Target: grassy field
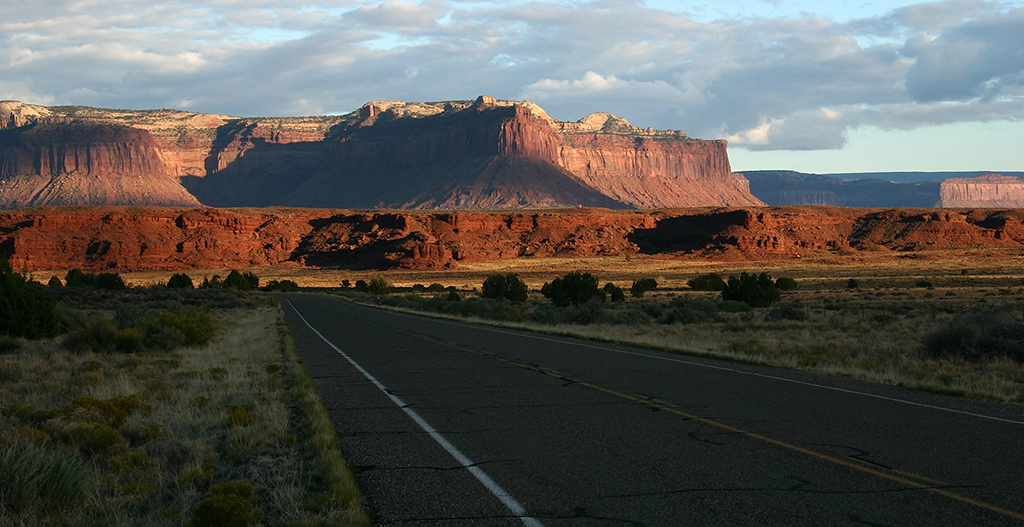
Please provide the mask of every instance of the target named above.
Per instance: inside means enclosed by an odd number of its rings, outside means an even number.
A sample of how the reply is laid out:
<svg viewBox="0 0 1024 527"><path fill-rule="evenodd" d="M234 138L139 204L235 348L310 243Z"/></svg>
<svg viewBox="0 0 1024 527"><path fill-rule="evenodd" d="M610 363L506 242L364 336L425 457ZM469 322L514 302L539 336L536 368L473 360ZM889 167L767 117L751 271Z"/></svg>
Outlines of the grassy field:
<svg viewBox="0 0 1024 527"><path fill-rule="evenodd" d="M57 293L69 331L57 338L29 341L4 338L0 347L0 509L0 525L369 525L361 510L360 495L342 459L334 429L309 378L299 362L279 307L271 300L225 291L174 292L164 289L131 289L119 292L67 288ZM207 344L178 346L170 327L180 319L209 322L214 336Z"/></svg>

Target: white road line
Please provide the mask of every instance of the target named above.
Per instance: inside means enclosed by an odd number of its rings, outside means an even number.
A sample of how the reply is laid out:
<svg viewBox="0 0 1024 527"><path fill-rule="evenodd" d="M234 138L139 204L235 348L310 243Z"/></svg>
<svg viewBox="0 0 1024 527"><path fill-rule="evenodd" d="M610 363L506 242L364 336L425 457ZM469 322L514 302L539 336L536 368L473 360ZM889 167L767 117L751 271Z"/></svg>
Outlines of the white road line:
<svg viewBox="0 0 1024 527"><path fill-rule="evenodd" d="M422 428L431 437L478 480L518 518L528 527L544 527L540 521L527 515L526 509L510 494L504 489L418 414L399 398L391 393L384 385L347 354L326 338L310 324L288 299L284 299L298 316L314 333L358 370Z"/></svg>
<svg viewBox="0 0 1024 527"><path fill-rule="evenodd" d="M430 318L438 323L471 328L551 342L612 352L625 355L629 355L723 371L780 381L834 391L874 398L897 403L921 407L995 421L1024 426L1024 421L1003 418L966 411L864 392L825 385L776 376L675 358L617 349L602 346L546 337L528 333L524 329L522 332L502 330L487 326ZM425 318L398 312L389 311L392 315L414 318ZM344 301L334 298L340 302Z"/></svg>

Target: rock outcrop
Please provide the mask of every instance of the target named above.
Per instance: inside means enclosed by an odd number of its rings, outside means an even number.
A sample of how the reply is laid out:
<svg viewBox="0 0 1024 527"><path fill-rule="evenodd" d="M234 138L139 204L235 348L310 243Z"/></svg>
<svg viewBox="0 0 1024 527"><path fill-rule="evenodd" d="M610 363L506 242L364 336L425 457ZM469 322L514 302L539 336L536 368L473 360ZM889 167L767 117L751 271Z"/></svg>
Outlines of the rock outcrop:
<svg viewBox="0 0 1024 527"><path fill-rule="evenodd" d="M1018 177L1005 176L998 174L986 174L970 178L948 179L941 182L940 194L941 206L946 207L976 207L993 208L1024 207L1024 178Z"/></svg>
<svg viewBox="0 0 1024 527"><path fill-rule="evenodd" d="M365 211L290 209L220 209L141 207L50 207L0 213L0 254L9 258L15 269L40 270L79 268L95 270L112 269L120 271L255 267L281 264L348 269L454 269L464 262L502 261L519 258L571 258L636 254L665 255L676 259L705 258L758 261L818 256L843 257L890 251L1013 249L1024 247L1024 210L871 209L805 207L668 209L655 211L617 211L602 209L495 211Z"/></svg>
<svg viewBox="0 0 1024 527"><path fill-rule="evenodd" d="M869 207L932 207L955 208L1024 208L1024 177L995 174L949 173L875 173L862 178L841 177L785 171L754 171L744 173L750 182L751 193L772 206L803 205ZM907 177L910 181L898 181Z"/></svg>
<svg viewBox="0 0 1024 527"><path fill-rule="evenodd" d="M91 198L59 196L64 187L56 186L44 194L29 192L41 183L18 184L19 191L0 196L0 208L53 204L143 204L237 206L287 206L341 208L434 208L453 209L585 206L615 208L763 205L747 191L744 178L730 174L725 142L691 139L681 132L642 130L611 114L593 114L573 123L553 120L538 106L528 102L501 101L483 95L475 101L428 103L374 101L347 115L293 118L241 118L167 110L135 111L72 107L41 107L9 101L0 102L0 126L8 148L33 128L96 127L137 134L133 146L118 150L125 159L106 161L72 189ZM103 178L122 176L119 166L135 167L129 173L177 183L179 177L192 197L182 200L183 189L157 185L148 200L92 189L89 183L103 187ZM17 178L46 178L44 166L33 174L22 159Z"/></svg>
<svg viewBox="0 0 1024 527"><path fill-rule="evenodd" d="M199 202L185 190L177 179L169 175L153 138L144 130L118 125L82 122L55 123L38 122L0 130L0 202L6 208L46 205L104 205L114 203L145 205L200 206ZM3 122L17 124L25 119L24 114L11 113ZM38 117L41 112L29 114Z"/></svg>

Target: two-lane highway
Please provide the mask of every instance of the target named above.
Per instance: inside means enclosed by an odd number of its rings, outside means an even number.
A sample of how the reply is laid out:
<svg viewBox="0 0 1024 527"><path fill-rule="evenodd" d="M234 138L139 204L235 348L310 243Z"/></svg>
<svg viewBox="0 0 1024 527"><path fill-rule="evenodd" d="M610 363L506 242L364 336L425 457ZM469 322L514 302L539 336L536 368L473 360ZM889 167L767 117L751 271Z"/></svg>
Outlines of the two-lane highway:
<svg viewBox="0 0 1024 527"><path fill-rule="evenodd" d="M357 306L326 295L281 295L286 318L304 362L331 411L348 460L365 495L368 513L377 525L646 525L1024 525L1024 414L1019 407L978 402L815 375L420 317Z"/></svg>

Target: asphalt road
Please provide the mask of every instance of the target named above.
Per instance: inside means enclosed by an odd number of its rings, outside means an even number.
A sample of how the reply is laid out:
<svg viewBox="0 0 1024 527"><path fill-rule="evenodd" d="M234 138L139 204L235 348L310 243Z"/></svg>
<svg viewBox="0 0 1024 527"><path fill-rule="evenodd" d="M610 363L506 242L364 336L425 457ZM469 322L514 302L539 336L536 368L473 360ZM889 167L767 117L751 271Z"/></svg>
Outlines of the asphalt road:
<svg viewBox="0 0 1024 527"><path fill-rule="evenodd" d="M375 525L463 526L468 525L633 526L734 525L1024 525L1024 414L1019 408L816 375L420 317L357 306L325 295L281 294L288 323L305 364L329 408L342 438L342 444Z"/></svg>

